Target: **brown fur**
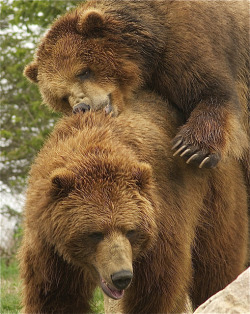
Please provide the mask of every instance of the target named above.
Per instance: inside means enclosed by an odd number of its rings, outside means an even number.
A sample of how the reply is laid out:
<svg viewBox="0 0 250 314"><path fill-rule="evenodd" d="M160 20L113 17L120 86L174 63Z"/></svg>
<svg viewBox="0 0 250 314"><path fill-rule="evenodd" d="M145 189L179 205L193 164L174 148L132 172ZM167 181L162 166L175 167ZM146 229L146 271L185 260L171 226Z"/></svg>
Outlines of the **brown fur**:
<svg viewBox="0 0 250 314"><path fill-rule="evenodd" d="M55 21L51 28L42 40L34 60L25 70L25 75L32 81L38 83L44 101L55 110L69 112L74 105L83 102L96 110L106 105L111 100L115 114L119 113L120 99L117 99L117 90L127 97L130 92L140 87L152 89L170 101L179 109L183 119L174 141L176 153L194 164L206 167L214 167L221 158L226 159L229 154L239 159L245 156L245 165L250 172L249 162L246 157L249 152L249 21L249 1L177 1L154 0L150 1L119 1L90 1Z"/></svg>
<svg viewBox="0 0 250 314"><path fill-rule="evenodd" d="M100 285L100 276L112 287L111 274L122 269L133 270L133 280L120 301L123 313L180 313L185 307L186 296L190 295L193 305L197 306L234 279L243 270L246 259L247 233L247 196L243 173L240 164L232 158L220 163L216 169L199 169L173 157L170 152L171 140L180 122L175 109L153 95L143 93L129 100L121 114L116 118L97 112L80 113L61 120L37 157L31 169L25 209L25 226L23 243L20 251L21 269L24 285L24 296L23 301L25 313L88 313L90 299L96 286Z"/></svg>

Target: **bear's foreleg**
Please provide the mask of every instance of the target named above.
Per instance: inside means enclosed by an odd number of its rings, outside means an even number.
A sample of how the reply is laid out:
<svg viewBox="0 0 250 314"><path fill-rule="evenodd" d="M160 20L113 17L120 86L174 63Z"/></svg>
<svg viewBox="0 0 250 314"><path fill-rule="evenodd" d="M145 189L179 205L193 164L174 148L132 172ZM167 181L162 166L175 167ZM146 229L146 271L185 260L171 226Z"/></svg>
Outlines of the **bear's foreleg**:
<svg viewBox="0 0 250 314"><path fill-rule="evenodd" d="M221 168L217 175L217 181L213 180L210 184L210 188L204 202L204 208L201 214L200 223L196 230L196 238L193 251L193 263L194 275L191 298L195 309L197 307L217 292L223 289L239 275L244 270L247 258L248 225L247 202L247 197L242 173L240 167L233 168L231 161L231 175L222 176L228 170ZM223 167L228 167L228 164Z"/></svg>
<svg viewBox="0 0 250 314"><path fill-rule="evenodd" d="M207 102L202 102L194 109L185 125L181 127L173 142L173 147L174 155L178 155L184 158L188 164L190 163L195 164L201 168L214 168L220 160L230 156L240 159L247 148L249 144L248 143L247 135L242 124L240 114L235 108L233 104L215 104Z"/></svg>
<svg viewBox="0 0 250 314"><path fill-rule="evenodd" d="M146 259L143 258L134 265L134 276L131 287L126 292L123 305L123 313L131 314L134 313L140 314L165 313L181 313L187 310L188 292L192 274L191 261L190 245L179 239L181 241L171 239L170 241L174 243L174 246L166 242L167 235L162 234L157 244L152 251L147 255Z"/></svg>
<svg viewBox="0 0 250 314"><path fill-rule="evenodd" d="M23 283L24 287L23 292L23 308L22 313L89 313L90 311L89 301L92 296L94 288L90 281L86 279L84 274L81 270L69 265L59 256L54 252L53 248L44 246L37 244L36 247L31 247L25 244L24 244L20 251L21 269L21 275L23 279Z"/></svg>

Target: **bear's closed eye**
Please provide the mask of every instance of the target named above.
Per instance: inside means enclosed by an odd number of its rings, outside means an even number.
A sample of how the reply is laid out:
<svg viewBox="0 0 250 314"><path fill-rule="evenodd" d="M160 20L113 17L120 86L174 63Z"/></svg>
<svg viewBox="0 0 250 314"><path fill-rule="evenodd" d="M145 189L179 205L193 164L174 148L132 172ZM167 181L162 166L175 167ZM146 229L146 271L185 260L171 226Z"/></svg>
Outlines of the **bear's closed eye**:
<svg viewBox="0 0 250 314"><path fill-rule="evenodd" d="M84 80L88 79L91 75L91 73L90 69L85 69L81 71L82 72L76 75L77 77L78 78L83 81Z"/></svg>
<svg viewBox="0 0 250 314"><path fill-rule="evenodd" d="M91 240L98 241L98 242L103 240L104 238L104 234L100 232L92 232L94 233L90 233L88 236Z"/></svg>

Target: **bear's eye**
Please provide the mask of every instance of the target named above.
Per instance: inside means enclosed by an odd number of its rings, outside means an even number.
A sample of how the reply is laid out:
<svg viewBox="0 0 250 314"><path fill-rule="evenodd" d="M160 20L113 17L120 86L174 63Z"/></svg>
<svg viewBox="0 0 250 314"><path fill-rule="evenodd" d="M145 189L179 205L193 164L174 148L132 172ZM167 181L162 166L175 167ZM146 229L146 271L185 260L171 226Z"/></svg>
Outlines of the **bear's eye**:
<svg viewBox="0 0 250 314"><path fill-rule="evenodd" d="M63 102L67 102L68 104L68 96L64 96L62 99Z"/></svg>
<svg viewBox="0 0 250 314"><path fill-rule="evenodd" d="M87 236L92 240L93 240L97 242L102 241L104 238L104 234L100 232L95 232L91 233Z"/></svg>
<svg viewBox="0 0 250 314"><path fill-rule="evenodd" d="M83 81L84 80L88 79L90 77L91 73L90 69L85 69L81 71L82 72L76 75L77 77L78 78Z"/></svg>
<svg viewBox="0 0 250 314"><path fill-rule="evenodd" d="M135 239L136 235L136 230L130 230L126 233L126 237L130 240Z"/></svg>

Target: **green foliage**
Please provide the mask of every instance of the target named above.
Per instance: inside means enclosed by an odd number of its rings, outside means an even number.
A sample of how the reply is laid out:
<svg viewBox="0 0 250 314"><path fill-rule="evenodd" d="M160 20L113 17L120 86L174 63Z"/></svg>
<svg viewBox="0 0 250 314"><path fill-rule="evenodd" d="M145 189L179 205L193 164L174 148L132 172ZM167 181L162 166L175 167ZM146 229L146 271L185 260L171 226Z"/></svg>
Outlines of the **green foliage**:
<svg viewBox="0 0 250 314"><path fill-rule="evenodd" d="M37 86L30 83L23 76L23 69L32 59L35 49L40 37L55 18L76 5L79 1L49 1L3 0L1 2L1 77L1 94L0 98L1 104L1 161L3 164L1 171L1 181L5 184L10 187L12 191L22 191L25 184L25 179L29 170L29 166L34 156L43 143L44 139L50 131L59 115L49 111L46 106L41 106L41 98L39 94Z"/></svg>
<svg viewBox="0 0 250 314"><path fill-rule="evenodd" d="M104 314L104 310L103 295L99 287L95 291L93 299L91 306L93 313L100 314Z"/></svg>
<svg viewBox="0 0 250 314"><path fill-rule="evenodd" d="M18 264L16 259L14 257L11 261L7 259L3 258L1 260L1 279L5 279L7 280L12 279L18 276Z"/></svg>

